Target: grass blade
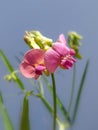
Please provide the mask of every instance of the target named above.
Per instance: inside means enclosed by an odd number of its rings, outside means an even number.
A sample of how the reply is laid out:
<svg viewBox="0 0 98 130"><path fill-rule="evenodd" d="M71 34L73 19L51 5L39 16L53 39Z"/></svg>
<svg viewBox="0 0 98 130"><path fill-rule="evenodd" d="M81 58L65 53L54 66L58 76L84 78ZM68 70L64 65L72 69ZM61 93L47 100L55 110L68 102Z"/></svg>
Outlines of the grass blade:
<svg viewBox="0 0 98 130"><path fill-rule="evenodd" d="M4 125L4 129L7 130L14 130L12 123L9 117L6 109L3 103L3 98L1 92L0 93L0 108L3 120Z"/></svg>
<svg viewBox="0 0 98 130"><path fill-rule="evenodd" d="M71 96L69 101L68 112L70 113L71 108L73 100L75 88L76 76L76 63L73 68L73 74L72 83Z"/></svg>
<svg viewBox="0 0 98 130"><path fill-rule="evenodd" d="M53 114L53 108L52 107L48 102L43 96L41 96L39 97L45 106L51 114L52 116Z"/></svg>
<svg viewBox="0 0 98 130"><path fill-rule="evenodd" d="M7 58L3 52L4 51L0 50L0 56L2 59L7 68L10 73L14 71L13 67L12 67Z"/></svg>
<svg viewBox="0 0 98 130"><path fill-rule="evenodd" d="M89 60L88 60L85 66L83 74L81 80L79 87L79 90L78 91L76 100L74 108L72 120L72 124L73 124L76 118L76 116L79 104L81 95L82 93L83 88L86 77L88 69L89 64Z"/></svg>
<svg viewBox="0 0 98 130"><path fill-rule="evenodd" d="M0 51L0 56L3 61L9 72L9 74L10 72L12 76L13 74L14 79L13 77L14 80L20 88L20 89L24 90L24 86L22 82L16 74L15 72L14 74L14 70L12 66L9 61L1 49Z"/></svg>
<svg viewBox="0 0 98 130"><path fill-rule="evenodd" d="M23 106L21 119L20 126L20 130L30 130L30 126L29 117L29 104L27 96L25 96L23 102Z"/></svg>

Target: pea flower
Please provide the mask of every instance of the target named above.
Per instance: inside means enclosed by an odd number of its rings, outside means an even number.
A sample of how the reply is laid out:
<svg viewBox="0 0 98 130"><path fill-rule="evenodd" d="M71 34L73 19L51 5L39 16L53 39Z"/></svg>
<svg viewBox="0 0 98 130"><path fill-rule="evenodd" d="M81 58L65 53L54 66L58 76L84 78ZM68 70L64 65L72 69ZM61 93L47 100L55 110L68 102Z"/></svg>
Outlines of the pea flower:
<svg viewBox="0 0 98 130"><path fill-rule="evenodd" d="M42 76L43 71L47 70L46 69L46 67L44 65L44 54L45 52L43 50L39 49L33 49L29 50L24 56L24 60L21 62L20 66L20 70L23 75L27 78L33 78L37 79L41 74Z"/></svg>
<svg viewBox="0 0 98 130"><path fill-rule="evenodd" d="M73 56L75 55L75 51L72 49L68 48L66 44L66 40L63 34L62 33L59 37L59 39L53 44L52 48L48 49L45 53L45 59L44 57L45 61L45 65L48 71L52 73L54 73L58 66L59 66L63 69L70 69L76 61Z"/></svg>

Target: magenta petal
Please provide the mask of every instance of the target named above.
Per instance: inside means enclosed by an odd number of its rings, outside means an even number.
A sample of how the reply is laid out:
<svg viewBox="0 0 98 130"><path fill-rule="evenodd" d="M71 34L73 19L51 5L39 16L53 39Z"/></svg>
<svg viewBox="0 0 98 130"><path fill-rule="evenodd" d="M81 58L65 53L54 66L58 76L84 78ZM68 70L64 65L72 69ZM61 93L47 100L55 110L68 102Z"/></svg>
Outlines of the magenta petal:
<svg viewBox="0 0 98 130"><path fill-rule="evenodd" d="M67 60L67 58L61 60L60 66L64 69L68 69L72 68L73 64L77 61L72 57L70 56Z"/></svg>
<svg viewBox="0 0 98 130"><path fill-rule="evenodd" d="M66 56L64 55L68 54L69 50L69 48L65 45L58 42L55 42L53 45L53 49L62 56Z"/></svg>
<svg viewBox="0 0 98 130"><path fill-rule="evenodd" d="M66 60L67 61L62 62L64 61L61 62L62 67L65 69L70 69L72 67L73 63L72 61Z"/></svg>
<svg viewBox="0 0 98 130"><path fill-rule="evenodd" d="M60 56L57 52L52 49L48 49L50 50L46 51L45 56L45 65L48 71L52 73L54 73L60 62Z"/></svg>
<svg viewBox="0 0 98 130"><path fill-rule="evenodd" d="M27 78L36 78L36 75L34 71L34 68L30 65L24 62L23 61L20 65L20 70L23 75Z"/></svg>
<svg viewBox="0 0 98 130"><path fill-rule="evenodd" d="M39 65L35 67L35 73L39 75L42 75L42 72L47 68L45 66Z"/></svg>
<svg viewBox="0 0 98 130"><path fill-rule="evenodd" d="M64 34L60 34L59 37L59 39L57 41L62 43L66 45L66 40Z"/></svg>
<svg viewBox="0 0 98 130"><path fill-rule="evenodd" d="M29 51L25 54L24 59L24 61L28 63L29 64L33 65L36 64L40 64L44 63L44 54L45 52L43 50L39 49L33 49Z"/></svg>
<svg viewBox="0 0 98 130"><path fill-rule="evenodd" d="M74 49L70 49L70 55L73 56L75 55L75 50Z"/></svg>

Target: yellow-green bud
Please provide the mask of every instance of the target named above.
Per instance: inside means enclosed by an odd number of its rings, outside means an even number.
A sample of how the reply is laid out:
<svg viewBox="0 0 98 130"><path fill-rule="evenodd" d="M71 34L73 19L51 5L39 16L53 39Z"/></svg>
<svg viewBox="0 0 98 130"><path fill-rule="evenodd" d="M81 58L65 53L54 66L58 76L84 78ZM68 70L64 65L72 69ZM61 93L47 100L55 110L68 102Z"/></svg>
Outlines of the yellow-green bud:
<svg viewBox="0 0 98 130"><path fill-rule="evenodd" d="M4 78L8 81L16 81L17 80L16 73L14 70L12 73L5 75L5 77Z"/></svg>
<svg viewBox="0 0 98 130"><path fill-rule="evenodd" d="M40 48L36 43L34 40L33 35L31 32L27 32L26 30L26 34L24 36L24 40L30 48L39 49L40 49Z"/></svg>
<svg viewBox="0 0 98 130"><path fill-rule="evenodd" d="M79 46L81 45L80 41L82 38L83 37L76 32L72 31L73 32L69 32L68 35L68 43L71 48L75 50L76 54L75 55L76 58L81 59L82 59L82 56L79 51Z"/></svg>
<svg viewBox="0 0 98 130"><path fill-rule="evenodd" d="M36 49L40 49L38 48L45 50L49 49L52 45L53 43L52 39L48 38L44 36L38 31L33 31L27 32L26 30L26 35L24 37L25 42L29 45L29 47Z"/></svg>

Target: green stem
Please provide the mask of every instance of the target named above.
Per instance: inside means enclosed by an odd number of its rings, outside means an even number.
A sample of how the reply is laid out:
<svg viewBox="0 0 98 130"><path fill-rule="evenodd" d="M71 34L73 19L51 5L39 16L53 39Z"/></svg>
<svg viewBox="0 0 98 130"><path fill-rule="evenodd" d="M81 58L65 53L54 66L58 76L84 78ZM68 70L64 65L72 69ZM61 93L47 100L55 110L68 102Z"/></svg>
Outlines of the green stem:
<svg viewBox="0 0 98 130"><path fill-rule="evenodd" d="M76 75L76 64L75 64L73 69L73 73L72 84L71 95L69 103L68 111L69 113L72 105L74 94L75 87Z"/></svg>
<svg viewBox="0 0 98 130"><path fill-rule="evenodd" d="M59 129L60 130L66 130L69 126L70 125L66 122L62 122L59 117L60 116L56 115L56 121L58 125ZM51 106L45 98L45 97L39 95L38 97L39 97L48 110L52 116L54 115L52 106Z"/></svg>
<svg viewBox="0 0 98 130"><path fill-rule="evenodd" d="M40 96L41 101L42 101L48 110L51 114L52 116L53 114L53 110L51 106L46 99L42 96Z"/></svg>
<svg viewBox="0 0 98 130"><path fill-rule="evenodd" d="M57 94L56 95L56 102L61 111L64 116L65 118L66 116L66 118L70 125L71 121L69 114L67 110L64 106ZM48 89L52 95L53 97L53 89L51 84L50 86L50 84L45 76L43 78L45 82Z"/></svg>
<svg viewBox="0 0 98 130"><path fill-rule="evenodd" d="M53 89L53 103L54 109L54 113L53 126L53 130L56 130L56 114L57 110L56 105L56 87L54 74L51 74L52 81Z"/></svg>

